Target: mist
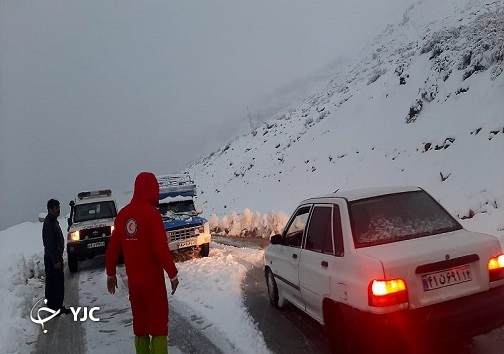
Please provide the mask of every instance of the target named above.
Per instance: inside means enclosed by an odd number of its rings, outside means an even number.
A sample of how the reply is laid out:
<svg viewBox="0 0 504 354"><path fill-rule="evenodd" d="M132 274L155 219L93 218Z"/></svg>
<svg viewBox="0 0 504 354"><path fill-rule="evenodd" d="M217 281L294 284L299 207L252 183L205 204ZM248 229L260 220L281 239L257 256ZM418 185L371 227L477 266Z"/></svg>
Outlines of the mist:
<svg viewBox="0 0 504 354"><path fill-rule="evenodd" d="M60 199L63 213L68 213L68 201L81 191L102 188L121 191L131 186L137 173L146 170L161 174L177 172L223 145L248 127L247 108L272 115L274 108L303 93L300 84L323 67L329 79L338 67L327 63L342 62L337 58L351 58L389 23L399 21L404 11L413 1L390 0L386 1L364 0L359 2L334 0L294 1L130 1L33 1L3 0L0 4L0 212L0 230L24 221L35 221L39 213L46 211L45 203L50 198Z"/></svg>

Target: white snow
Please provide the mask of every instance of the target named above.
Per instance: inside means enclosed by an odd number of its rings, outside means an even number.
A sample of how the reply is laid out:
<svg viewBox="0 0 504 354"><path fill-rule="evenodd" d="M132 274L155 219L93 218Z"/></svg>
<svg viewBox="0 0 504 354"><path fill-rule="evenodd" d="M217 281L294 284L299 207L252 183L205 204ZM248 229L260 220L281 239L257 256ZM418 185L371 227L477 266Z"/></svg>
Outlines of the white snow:
<svg viewBox="0 0 504 354"><path fill-rule="evenodd" d="M264 251L253 249L239 248L212 243L209 258L195 259L178 264L180 285L175 295L169 299L171 308L187 307L188 311L182 311L190 320L193 315L200 318L199 325L215 345L227 352L231 351L239 353L268 353L262 334L257 329L247 312L244 305L240 286L247 270L254 266L261 266L263 259Z"/></svg>
<svg viewBox="0 0 504 354"><path fill-rule="evenodd" d="M188 201L194 199L191 197L177 196L179 197L167 197L159 201L160 205L162 203L172 203L182 201Z"/></svg>
<svg viewBox="0 0 504 354"><path fill-rule="evenodd" d="M247 353L268 353L263 337L246 311L241 294L241 284L248 269L262 264L263 250L239 248L211 243L210 257L177 263L180 284L175 295L170 295L170 312L176 312L194 324L213 344L224 352ZM44 273L42 237L42 223L24 223L0 232L0 238L4 245L0 250L0 353L26 353L34 350L37 338L41 333L41 326L30 321L30 309L44 294L44 285L42 277ZM99 306L100 310L96 314L100 322L84 321L87 353L125 353L133 351L132 319L126 283L125 269L121 265L118 269L119 287L115 295L110 295L106 288L106 275L103 267L86 270L86 276L79 279L79 306ZM183 353L180 349L169 344L171 353ZM65 218L60 218L60 225L64 226ZM165 280L170 291L169 279Z"/></svg>
<svg viewBox="0 0 504 354"><path fill-rule="evenodd" d="M328 86L278 112L258 128L256 134L248 134L235 139L187 169L199 187L199 201L220 219L220 227L228 225L233 212L248 209L263 213L280 210L290 214L301 200L335 191L369 187L412 185L421 186L431 194L469 229L504 237L504 164L502 156L504 149L504 78L502 74L504 53L504 31L502 27L504 1L497 1L466 0L442 2L420 1L406 12L400 24L387 27L363 52L361 58L345 70L335 73ZM469 65L465 64L469 52L473 52ZM422 108L418 115L414 115L414 106Z"/></svg>
<svg viewBox="0 0 504 354"><path fill-rule="evenodd" d="M418 2L406 12L401 23L388 27L364 49L359 60L344 70L334 73L328 85L299 102L294 102L263 123L255 132L235 139L223 148L188 168L199 190L199 197L213 226L240 232L242 225L257 229L264 225L279 224L303 199L347 189L401 185L416 185L425 189L468 229L497 236L504 244L504 118L503 31L502 26L504 1L462 0L439 1L426 0ZM210 257L178 263L180 286L176 294L170 297L170 309L185 317L216 346L225 352L261 353L268 352L263 337L245 310L240 286L248 268L262 263L263 251L212 244ZM33 350L41 328L29 320L30 307L43 295L43 252L40 223L24 223L0 232L0 353L25 353ZM85 322L88 353L132 352L131 316L126 289L122 282L115 297L106 292L103 269L89 272L86 290L79 294L80 298L114 311L108 322ZM119 205L124 205L132 194L114 194ZM277 221L265 220L266 215L282 215ZM180 349L170 346L171 352L180 353ZM67 222L62 218L59 223L65 228ZM124 277L124 269L119 267L119 274Z"/></svg>
<svg viewBox="0 0 504 354"><path fill-rule="evenodd" d="M42 223L28 223L28 222L0 231L0 241L2 245L0 249L0 353L26 353L33 349L41 327L30 322L29 316L32 306L36 300L43 296L44 292L41 277L44 273L42 235Z"/></svg>
<svg viewBox="0 0 504 354"><path fill-rule="evenodd" d="M245 309L240 287L246 272L252 265L261 266L264 251L227 246L211 243L209 258L199 258L177 263L179 286L175 294L169 296L170 313L175 312L190 322L207 337L213 344L224 352L247 353L269 353L261 333L257 329ZM106 277L104 269L93 269L80 288L79 295L83 303L90 303L101 308L99 313L103 314L101 322L85 322L87 338L87 350L91 353L119 353L131 351L133 343L132 324L124 267L118 269L119 285L116 294L110 296L106 289ZM170 293L169 279L166 278L168 293ZM113 333L113 335L104 335L104 333Z"/></svg>

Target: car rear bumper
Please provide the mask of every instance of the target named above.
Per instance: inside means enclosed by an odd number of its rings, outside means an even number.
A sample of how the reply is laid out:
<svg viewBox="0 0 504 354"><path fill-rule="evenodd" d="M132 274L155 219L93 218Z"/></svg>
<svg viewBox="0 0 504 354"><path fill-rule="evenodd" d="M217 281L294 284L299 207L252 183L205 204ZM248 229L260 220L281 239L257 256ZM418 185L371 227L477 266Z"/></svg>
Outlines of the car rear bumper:
<svg viewBox="0 0 504 354"><path fill-rule="evenodd" d="M111 236L103 237L86 240L82 240L77 242L67 242L67 252L68 256L75 255L80 261L88 259L100 255L104 255L110 239Z"/></svg>
<svg viewBox="0 0 504 354"><path fill-rule="evenodd" d="M346 306L342 307L343 316L353 333L361 334L364 328L367 337L377 335L379 340L389 337L395 338L402 337L406 339L428 341L439 341L444 342L471 337L489 332L504 325L504 286L500 286L484 292L421 308L410 310L404 310L393 313L378 315L357 310Z"/></svg>

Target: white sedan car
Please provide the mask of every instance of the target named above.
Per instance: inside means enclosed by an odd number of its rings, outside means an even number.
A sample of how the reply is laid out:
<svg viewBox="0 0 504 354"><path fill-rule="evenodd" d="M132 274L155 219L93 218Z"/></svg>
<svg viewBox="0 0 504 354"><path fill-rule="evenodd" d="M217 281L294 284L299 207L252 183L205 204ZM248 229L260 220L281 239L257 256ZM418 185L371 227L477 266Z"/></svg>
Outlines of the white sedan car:
<svg viewBox="0 0 504 354"><path fill-rule="evenodd" d="M441 341L463 337L467 338L490 331L504 324L504 256L498 239L493 236L467 231L437 202L419 187L394 187L340 192L303 201L292 215L282 234L273 236L265 254L265 273L270 302L275 307L281 307L286 299L326 327L333 346L347 349L359 339L366 342L381 341L390 338L408 340L414 337L434 346Z"/></svg>

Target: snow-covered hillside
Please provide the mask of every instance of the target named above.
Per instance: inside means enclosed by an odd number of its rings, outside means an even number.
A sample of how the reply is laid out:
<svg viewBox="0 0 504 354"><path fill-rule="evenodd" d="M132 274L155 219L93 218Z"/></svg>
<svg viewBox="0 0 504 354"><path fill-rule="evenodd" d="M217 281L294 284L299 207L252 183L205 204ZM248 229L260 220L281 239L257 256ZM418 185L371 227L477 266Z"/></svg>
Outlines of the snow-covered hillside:
<svg viewBox="0 0 504 354"><path fill-rule="evenodd" d="M209 155L188 169L200 187L199 199L205 207L205 214L229 215L234 211L240 212L245 208L262 212L283 210L289 214L302 198L328 193L337 189L403 184L422 186L462 221L467 228L504 236L504 62L504 1L460 0L436 1L419 1L406 12L401 23L389 26L366 47L358 60L345 70L335 73L325 89L314 93L302 101L293 103L275 115L254 132L236 139L218 151Z"/></svg>

